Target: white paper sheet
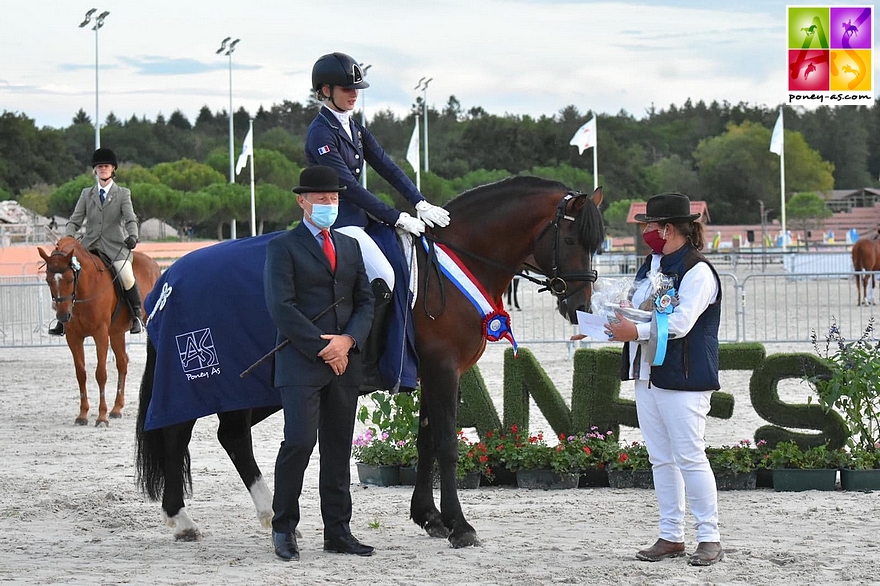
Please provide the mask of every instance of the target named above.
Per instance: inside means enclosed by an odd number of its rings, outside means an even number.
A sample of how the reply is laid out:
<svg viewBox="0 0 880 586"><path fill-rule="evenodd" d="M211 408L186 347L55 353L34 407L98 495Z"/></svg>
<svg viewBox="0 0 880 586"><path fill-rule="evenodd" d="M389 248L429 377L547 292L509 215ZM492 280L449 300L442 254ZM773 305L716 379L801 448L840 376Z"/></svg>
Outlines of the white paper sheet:
<svg viewBox="0 0 880 586"><path fill-rule="evenodd" d="M605 332L605 326L607 322L607 318L603 315L595 315L580 311L577 311L578 326L580 333L588 336L598 341L608 341L608 336Z"/></svg>

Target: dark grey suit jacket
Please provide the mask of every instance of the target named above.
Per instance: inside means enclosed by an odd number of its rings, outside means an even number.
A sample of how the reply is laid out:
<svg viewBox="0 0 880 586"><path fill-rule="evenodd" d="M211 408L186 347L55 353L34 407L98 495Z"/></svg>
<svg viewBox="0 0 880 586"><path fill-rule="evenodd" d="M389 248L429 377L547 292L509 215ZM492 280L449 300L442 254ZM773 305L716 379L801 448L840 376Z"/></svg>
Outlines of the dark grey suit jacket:
<svg viewBox="0 0 880 586"><path fill-rule="evenodd" d="M362 376L362 367L359 349L363 347L372 324L373 310L373 297L357 241L336 231L331 232L337 255L337 269L334 274L322 249L303 221L297 227L274 238L268 243L264 277L265 293L268 310L278 330L277 342L289 339L291 343L275 355L274 385L323 387L336 376L329 365L316 355L329 343L319 337L323 334L347 334L354 338L356 345L349 354L349 365L339 381L342 385L359 386ZM310 321L323 310L342 297L342 302L314 323Z"/></svg>
<svg viewBox="0 0 880 586"><path fill-rule="evenodd" d="M66 227L65 236L75 236L78 230L85 224L85 233L82 239L83 245L89 250L99 250L112 260L123 260L128 258L129 250L123 243L127 236L138 238L138 220L133 210L130 190L117 185L115 180L102 205L97 185L83 189Z"/></svg>

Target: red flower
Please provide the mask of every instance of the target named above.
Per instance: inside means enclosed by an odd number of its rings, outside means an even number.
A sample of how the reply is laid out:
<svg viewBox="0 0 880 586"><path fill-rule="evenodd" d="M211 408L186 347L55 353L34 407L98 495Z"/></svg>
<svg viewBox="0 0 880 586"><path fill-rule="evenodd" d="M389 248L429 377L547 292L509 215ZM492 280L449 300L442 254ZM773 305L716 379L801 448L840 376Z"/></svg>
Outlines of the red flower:
<svg viewBox="0 0 880 586"><path fill-rule="evenodd" d="M624 453L621 453L618 459L618 460L619 463L623 463L630 459L629 458L628 454Z"/></svg>
<svg viewBox="0 0 880 586"><path fill-rule="evenodd" d="M483 455L479 457L479 460L480 462L485 464L489 459L487 456Z"/></svg>
<svg viewBox="0 0 880 586"><path fill-rule="evenodd" d="M499 444L496 448L496 451L500 452L503 451L504 447L504 445L503 444Z"/></svg>
<svg viewBox="0 0 880 586"><path fill-rule="evenodd" d="M556 446L555 450L557 453L562 451L563 450L563 446L561 444Z"/></svg>
<svg viewBox="0 0 880 586"><path fill-rule="evenodd" d="M559 441L562 442L566 440L566 436L564 433L560 433L558 436Z"/></svg>
<svg viewBox="0 0 880 586"><path fill-rule="evenodd" d="M490 430L486 432L486 436L487 438L491 438L494 436L494 432Z"/></svg>
<svg viewBox="0 0 880 586"><path fill-rule="evenodd" d="M511 425L511 430L514 434L518 433L518 427L516 424L512 424L514 425Z"/></svg>
<svg viewBox="0 0 880 586"><path fill-rule="evenodd" d="M474 457L474 453L473 451L469 451L467 455L468 458L472 458Z"/></svg>
<svg viewBox="0 0 880 586"><path fill-rule="evenodd" d="M584 446L583 449L584 453L588 454L586 455L591 455L592 451L588 446Z"/></svg>
<svg viewBox="0 0 880 586"><path fill-rule="evenodd" d="M534 436L530 436L528 439L529 443L535 444L538 440L538 438Z"/></svg>

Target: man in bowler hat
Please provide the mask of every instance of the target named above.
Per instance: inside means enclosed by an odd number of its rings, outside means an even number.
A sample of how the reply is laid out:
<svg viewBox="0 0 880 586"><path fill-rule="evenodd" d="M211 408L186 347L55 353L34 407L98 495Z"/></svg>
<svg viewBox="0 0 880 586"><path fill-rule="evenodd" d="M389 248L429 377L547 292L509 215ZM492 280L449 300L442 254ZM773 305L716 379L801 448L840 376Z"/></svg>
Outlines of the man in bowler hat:
<svg viewBox="0 0 880 586"><path fill-rule="evenodd" d="M351 444L362 372L360 352L371 328L374 300L357 241L330 228L336 218L340 191L345 191L334 168L313 165L302 172L299 186L293 189L304 215L303 221L294 228L270 240L267 250L264 278L267 308L278 330L277 341L291 340L275 357L274 385L280 389L284 415L284 438L276 460L273 529L274 554L287 561L300 559L295 533L300 520L299 499L307 466L317 439L320 445L319 489L325 551L365 556L373 554L373 547L361 543L351 534L349 525L352 513L350 489L350 466Z"/></svg>

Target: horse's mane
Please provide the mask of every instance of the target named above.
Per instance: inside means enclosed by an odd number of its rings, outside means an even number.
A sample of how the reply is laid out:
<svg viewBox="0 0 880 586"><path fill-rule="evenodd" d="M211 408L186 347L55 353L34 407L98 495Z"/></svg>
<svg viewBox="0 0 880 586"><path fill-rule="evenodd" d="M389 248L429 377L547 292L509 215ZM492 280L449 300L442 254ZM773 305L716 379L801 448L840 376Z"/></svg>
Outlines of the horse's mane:
<svg viewBox="0 0 880 586"><path fill-rule="evenodd" d="M567 193L573 191L563 183L534 176L514 176L492 183L476 187L466 191L447 203L446 208L460 217L480 217L480 215L470 212L471 208L477 208L489 201L502 196L505 200L514 201L525 196L537 193L556 192ZM575 220L575 227L580 243L591 252L599 250L605 238L604 222L601 212L588 198Z"/></svg>

